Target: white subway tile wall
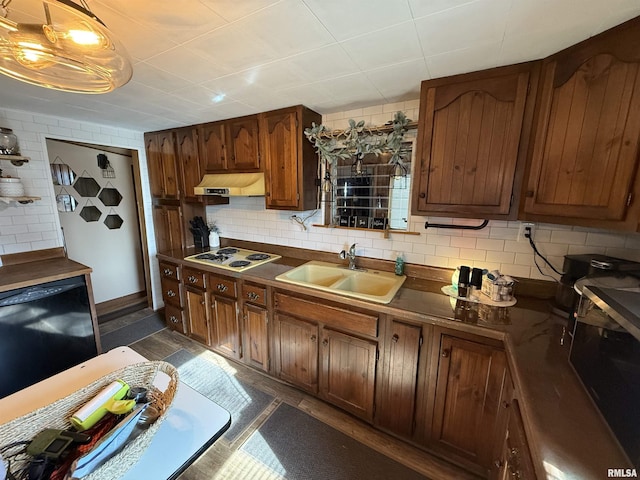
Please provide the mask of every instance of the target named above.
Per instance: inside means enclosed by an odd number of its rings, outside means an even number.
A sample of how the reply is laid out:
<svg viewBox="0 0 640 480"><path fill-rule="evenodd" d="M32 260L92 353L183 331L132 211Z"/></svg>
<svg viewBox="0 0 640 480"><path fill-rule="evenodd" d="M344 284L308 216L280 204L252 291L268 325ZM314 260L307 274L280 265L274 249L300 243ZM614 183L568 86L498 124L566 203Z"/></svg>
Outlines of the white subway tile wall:
<svg viewBox="0 0 640 480"><path fill-rule="evenodd" d="M477 225L483 220L413 216L409 218L409 230L421 235L392 234L385 240L380 232L315 227L311 224L321 222L321 213L265 210L263 198L231 198L229 205L207 207L207 219L220 227L222 237L324 251L337 253L354 242L359 256L392 260L401 252L407 262L448 268L465 265L499 270L503 273L525 278L551 280L560 278L541 258L535 257L528 241L518 239L520 222L492 221L483 230L464 230L433 228L425 229L425 222L447 224ZM632 233L627 234L588 228L546 224L536 224L533 238L538 249L557 270L561 269L566 254L599 253L640 262L640 234ZM412 120L418 120L419 100L408 101L323 115L323 124L332 129L345 129L348 125L348 119L363 120L370 126L382 125L391 120L395 112L401 110ZM290 217L294 214L302 218L309 217L305 224L306 230Z"/></svg>

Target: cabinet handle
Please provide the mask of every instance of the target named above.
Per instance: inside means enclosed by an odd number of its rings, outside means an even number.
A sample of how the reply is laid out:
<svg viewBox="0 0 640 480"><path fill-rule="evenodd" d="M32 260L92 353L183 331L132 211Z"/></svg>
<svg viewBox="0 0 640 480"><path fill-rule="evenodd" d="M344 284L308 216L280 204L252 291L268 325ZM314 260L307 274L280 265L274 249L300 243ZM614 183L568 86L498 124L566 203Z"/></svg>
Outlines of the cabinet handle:
<svg viewBox="0 0 640 480"><path fill-rule="evenodd" d="M310 338L311 341L314 342L316 341L316 335L312 335Z"/></svg>
<svg viewBox="0 0 640 480"><path fill-rule="evenodd" d="M205 305L206 301L204 299L200 301L201 306L202 305Z"/></svg>
<svg viewBox="0 0 640 480"><path fill-rule="evenodd" d="M171 269L167 268L165 268L164 271L164 275L167 276L171 276L173 275L173 271Z"/></svg>
<svg viewBox="0 0 640 480"><path fill-rule="evenodd" d="M329 343L327 339L324 339L322 343L324 347L328 346L328 342Z"/></svg>
<svg viewBox="0 0 640 480"><path fill-rule="evenodd" d="M444 358L448 358L450 355L450 351L447 349L446 349L442 351L441 356L442 357Z"/></svg>
<svg viewBox="0 0 640 480"><path fill-rule="evenodd" d="M423 192L422 191L419 195L420 198L425 198L426 196L427 195Z"/></svg>
<svg viewBox="0 0 640 480"><path fill-rule="evenodd" d="M228 288L227 286L221 283L217 285L217 289L222 293L224 293Z"/></svg>
<svg viewBox="0 0 640 480"><path fill-rule="evenodd" d="M528 190L526 193L526 197L530 198L534 197L534 191L532 190Z"/></svg>
<svg viewBox="0 0 640 480"><path fill-rule="evenodd" d="M494 466L499 469L500 468L504 465L503 461L498 459L494 461Z"/></svg>
<svg viewBox="0 0 640 480"><path fill-rule="evenodd" d="M399 339L399 336L396 334L394 334L391 339L393 341L391 342L397 343Z"/></svg>
<svg viewBox="0 0 640 480"><path fill-rule="evenodd" d="M503 404L503 408L505 408L505 409L510 407L510 402L507 401L503 401L502 406Z"/></svg>
<svg viewBox="0 0 640 480"><path fill-rule="evenodd" d="M173 315L171 315L169 320L173 323L177 324L178 323L178 319Z"/></svg>
<svg viewBox="0 0 640 480"><path fill-rule="evenodd" d="M188 279L190 283L194 283L194 284L198 282L198 278L192 275L191 274L188 278Z"/></svg>
<svg viewBox="0 0 640 480"><path fill-rule="evenodd" d="M167 292L167 296L170 297L175 297L176 295L176 293L172 290L168 290Z"/></svg>
<svg viewBox="0 0 640 480"><path fill-rule="evenodd" d="M247 296L250 300L255 301L259 299L260 297L260 295L255 292L249 292L248 291Z"/></svg>

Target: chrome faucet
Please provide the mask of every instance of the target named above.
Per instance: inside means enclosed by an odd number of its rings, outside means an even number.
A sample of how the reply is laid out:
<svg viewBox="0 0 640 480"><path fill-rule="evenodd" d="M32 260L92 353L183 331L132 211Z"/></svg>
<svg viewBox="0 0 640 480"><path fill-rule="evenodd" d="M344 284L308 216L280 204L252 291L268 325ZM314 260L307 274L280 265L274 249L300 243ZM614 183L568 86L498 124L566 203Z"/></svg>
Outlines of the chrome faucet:
<svg viewBox="0 0 640 480"><path fill-rule="evenodd" d="M344 260L348 258L349 262L349 266L348 268L352 270L357 270L358 268L356 264L356 252L355 248L357 243L353 243L350 248L348 252L344 250L340 251L339 257Z"/></svg>

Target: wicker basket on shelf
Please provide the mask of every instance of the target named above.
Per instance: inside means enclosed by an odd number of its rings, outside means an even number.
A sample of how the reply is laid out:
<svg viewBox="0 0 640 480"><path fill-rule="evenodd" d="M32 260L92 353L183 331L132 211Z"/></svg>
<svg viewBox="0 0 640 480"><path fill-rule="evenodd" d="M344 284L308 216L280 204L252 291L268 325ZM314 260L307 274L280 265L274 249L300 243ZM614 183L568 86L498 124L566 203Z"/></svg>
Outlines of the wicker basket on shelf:
<svg viewBox="0 0 640 480"><path fill-rule="evenodd" d="M132 387L143 387L148 390L147 398L160 413L159 417L150 427L129 443L117 454L84 479L89 480L108 480L119 478L136 463L146 449L165 418L175 396L178 385L178 372L173 365L160 361L133 364L115 371L97 380L83 388L53 403L17 418L0 426L0 447L17 441L30 440L39 432L47 428L67 430L73 428L69 420L74 413L94 397L105 387L119 378ZM11 464L11 472L18 472L28 464L31 458L25 454L14 458ZM169 378L163 382L159 377L159 373L166 374ZM157 378L160 386L167 384L161 391L154 383Z"/></svg>

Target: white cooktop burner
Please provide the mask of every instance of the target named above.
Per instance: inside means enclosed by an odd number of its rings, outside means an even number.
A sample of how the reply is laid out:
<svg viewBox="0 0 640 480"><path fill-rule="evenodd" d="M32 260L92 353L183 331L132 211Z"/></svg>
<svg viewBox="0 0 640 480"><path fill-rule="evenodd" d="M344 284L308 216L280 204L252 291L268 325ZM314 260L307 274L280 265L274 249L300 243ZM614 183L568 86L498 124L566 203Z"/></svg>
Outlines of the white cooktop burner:
<svg viewBox="0 0 640 480"><path fill-rule="evenodd" d="M240 272L271 261L281 258L282 256L234 247L225 247L219 249L186 257L185 259L194 262Z"/></svg>

